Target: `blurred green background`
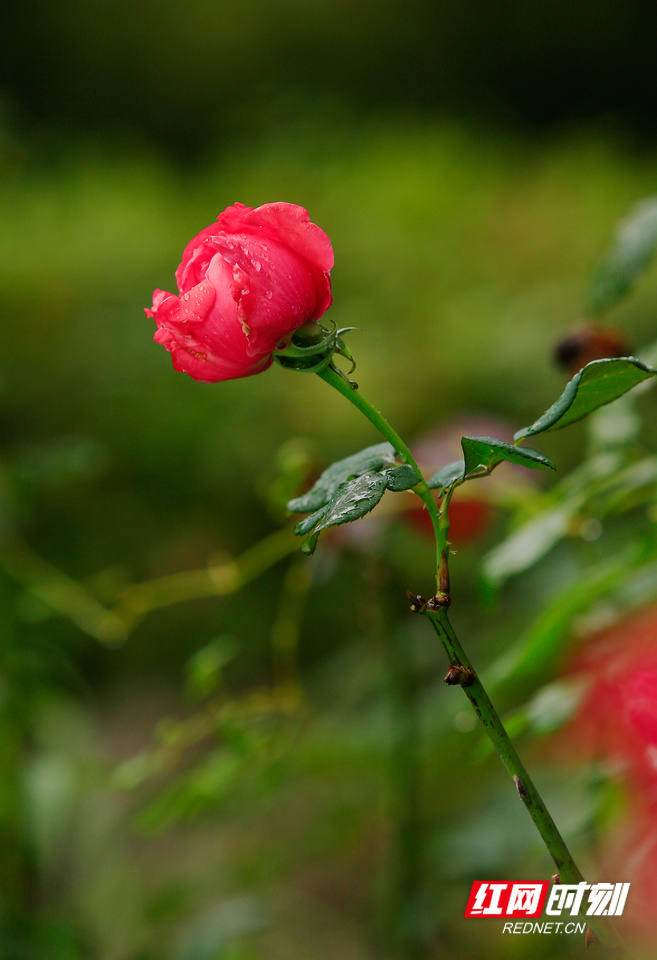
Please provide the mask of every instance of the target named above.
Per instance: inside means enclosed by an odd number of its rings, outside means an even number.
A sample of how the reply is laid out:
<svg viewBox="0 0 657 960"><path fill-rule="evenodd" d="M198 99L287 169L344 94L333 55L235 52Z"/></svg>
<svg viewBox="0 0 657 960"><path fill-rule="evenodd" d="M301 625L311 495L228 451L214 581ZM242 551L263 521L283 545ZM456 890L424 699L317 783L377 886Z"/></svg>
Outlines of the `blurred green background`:
<svg viewBox="0 0 657 960"><path fill-rule="evenodd" d="M550 867L495 759L485 756L464 705L441 682L445 664L431 637L407 613L405 591L431 588L431 545L403 519L365 534L327 538L312 561L298 558L281 505L327 464L377 440L368 424L320 381L273 369L258 377L209 387L174 372L143 311L155 287L171 290L183 246L228 204L284 200L304 205L335 246L332 320L360 328L350 338L362 390L410 442L451 428L497 418L506 432L532 421L561 391L564 375L551 364L554 345L581 317L591 274L626 209L655 189L656 21L639 2L561 3L296 2L25 2L2 12L5 50L0 68L0 272L4 301L0 379L0 709L0 950L3 960L234 960L482 957L526 957L527 941L461 918L472 880L548 876ZM506 491L485 530L459 548L453 564L454 618L481 663L491 662L573 572L570 552L513 582L486 606L478 561L504 532L514 498ZM587 786L538 751L543 787L585 862L590 850ZM608 318L636 345L656 338L657 275ZM579 428L541 445L564 473L577 462L585 434ZM573 956L582 944L564 938L536 937L531 956ZM610 548L579 543L574 550L584 570ZM226 564L258 544L237 573Z"/></svg>

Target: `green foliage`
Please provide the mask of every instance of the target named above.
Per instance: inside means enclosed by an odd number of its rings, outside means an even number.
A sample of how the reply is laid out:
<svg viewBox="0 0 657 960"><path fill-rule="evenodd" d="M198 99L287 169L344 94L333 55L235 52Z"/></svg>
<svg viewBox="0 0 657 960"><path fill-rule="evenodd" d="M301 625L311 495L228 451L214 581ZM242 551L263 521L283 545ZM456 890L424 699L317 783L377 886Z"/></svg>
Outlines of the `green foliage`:
<svg viewBox="0 0 657 960"><path fill-rule="evenodd" d="M632 447L610 450L593 449L583 463L546 495L535 500L531 505L530 514L515 526L507 537L489 552L483 563L483 572L488 582L497 587L509 577L529 569L562 540L581 530L588 536L587 530L599 535L598 525L603 521L653 503L657 494L657 458L653 455L638 457ZM649 526L644 529L649 538L653 528Z"/></svg>
<svg viewBox="0 0 657 960"><path fill-rule="evenodd" d="M322 530L356 520L370 512L380 501L386 489L396 492L409 490L421 481L411 464L402 464L391 467L395 454L394 448L388 443L382 443L365 449L328 467L307 493L289 502L288 509L297 512L314 508L314 512L295 525L295 534L303 536L310 533L302 547L304 553L313 554ZM501 462L508 461L534 469L547 468L556 469L551 460L535 450L515 447L503 441L487 437L462 437L464 461L457 461L444 467L431 477L427 486L443 491L460 480L468 479L482 469L489 472Z"/></svg>
<svg viewBox="0 0 657 960"><path fill-rule="evenodd" d="M314 552L320 532L325 529L356 520L371 511L381 499L386 489L385 479L382 474L368 471L351 480L346 481L339 485L326 505L295 525L295 531L299 536L311 532L302 545L304 553L310 554Z"/></svg>
<svg viewBox="0 0 657 960"><path fill-rule="evenodd" d="M201 648L192 655L187 662L186 667L188 688L193 695L203 698L215 693L222 684L224 668L236 657L238 647L237 642L234 638L226 637L220 637Z"/></svg>
<svg viewBox="0 0 657 960"><path fill-rule="evenodd" d="M554 463L548 458L539 452L530 448L519 448L500 440L488 437L463 437L461 442L464 455L464 477L466 478L482 468L489 471L501 462L506 461L534 469L548 468L556 470Z"/></svg>
<svg viewBox="0 0 657 960"><path fill-rule="evenodd" d="M657 375L657 371L634 358L598 359L589 363L572 378L559 398L543 415L530 426L517 431L514 438L518 440L551 430L559 429L582 419L600 407L617 399L638 384Z"/></svg>
<svg viewBox="0 0 657 960"><path fill-rule="evenodd" d="M533 685L554 672L571 642L571 629L573 621L602 599L616 600L623 595L642 569L657 559L657 545L638 542L628 545L619 556L607 559L584 571L572 582L556 593L521 634L493 664L488 675L491 690L508 683ZM531 564L525 560L525 565L517 564L515 573L528 568ZM495 571L494 565L489 562L489 570ZM655 575L651 569L651 578Z"/></svg>
<svg viewBox="0 0 657 960"><path fill-rule="evenodd" d="M640 202L619 225L613 244L594 275L589 296L590 307L593 313L598 314L605 312L630 292L643 271L648 267L657 247L657 198L651 197Z"/></svg>
<svg viewBox="0 0 657 960"><path fill-rule="evenodd" d="M408 464L401 464L395 467L389 467L382 470L382 475L385 481L386 488L394 492L402 492L411 489L420 482L420 478L412 465Z"/></svg>
<svg viewBox="0 0 657 960"><path fill-rule="evenodd" d="M290 501L287 506L293 512L315 511L310 515L295 525L295 533L301 535L312 534L303 542L302 550L309 555L314 552L320 532L328 528L356 520L368 513L379 503L386 489L396 492L408 490L420 481L414 468L408 464L395 464L395 451L391 444L384 442L367 448L333 464L325 470L307 493Z"/></svg>
<svg viewBox="0 0 657 960"><path fill-rule="evenodd" d="M344 459L334 463L324 471L310 489L303 495L290 501L287 506L291 512L299 512L316 511L328 504L338 489L344 482L357 478L370 471L377 472L388 466L395 464L395 452L391 444L384 442L366 448ZM305 529L299 532L308 532Z"/></svg>
<svg viewBox="0 0 657 960"><path fill-rule="evenodd" d="M275 530L250 481L291 433L302 436L275 503L289 501L318 466L303 436L316 436L318 449L358 449L369 437L314 378L291 377L279 370L207 390L172 373L167 358L150 348L153 325L140 314L154 284L170 289L181 240L207 223L224 202L289 197L305 204L335 240L335 311L360 326L359 379L410 438L448 422L456 409L496 411L522 424L548 403L555 377L542 360L615 209L649 185L653 174L600 143L555 143L548 154L443 125L349 126L342 137L308 129L295 141L285 133L182 179L156 159L102 156L86 150L52 173L15 169L0 220L6 315L1 482L0 605L3 876L11 880L11 908L20 920L0 943L6 955L140 958L196 957L196 946L179 946L202 901L229 905L237 890L259 903L278 891L260 942L206 948L255 959L308 952L296 933L325 924L327 902L341 955L359 955L375 936L379 875L372 877L372 843L392 891L386 916L420 917L414 929L451 938L457 954L472 951L455 924L471 874L545 867L516 823L514 796L493 819L496 768L484 766L468 777L472 755L471 718L444 691L444 664L403 607L404 591L426 578L427 544L395 512L417 497L384 498L386 521L362 558L335 551L291 577L292 530ZM512 708L527 701L525 729L546 729L565 715L540 689L572 648L581 622L600 622L657 595L653 519L657 495L653 397L636 391L592 415L583 464L581 439L562 436L557 484L484 485L498 529L509 519L508 533L484 567L500 603L482 612L477 591L482 540L460 547L452 569L455 604L472 640L477 664ZM410 490L418 478L384 443L297 499L324 529L334 510L351 520L387 490ZM622 373L611 384L580 378L571 405L547 430L573 421L647 376L637 361L606 366ZM439 494L471 472L494 466L502 448L487 437L483 447L435 472L429 484ZM654 327L654 290L648 277L621 317L638 342ZM422 891L414 898L394 878L409 875L394 838L420 829ZM408 657L404 669L384 652L392 635ZM422 756L422 782L411 803L414 749ZM171 838L134 838L135 822L147 832L170 828ZM61 695L77 701L78 715L64 723ZM497 957L495 943L480 943L481 960ZM177 719L159 726L152 748L153 724L165 711ZM290 930L290 950L275 939Z"/></svg>
<svg viewBox="0 0 657 960"><path fill-rule="evenodd" d="M540 452L527 448L521 448L497 439L488 437L462 437L461 444L465 459L452 462L442 467L427 480L429 488L438 490L441 497L453 484L478 476L480 472L489 473L500 463L507 461L533 469L547 468L556 469L554 463Z"/></svg>
<svg viewBox="0 0 657 960"><path fill-rule="evenodd" d="M464 460L456 460L442 467L431 476L427 482L430 489L435 489L439 491L439 496L442 496L445 491L456 482L464 479L465 469L465 464Z"/></svg>

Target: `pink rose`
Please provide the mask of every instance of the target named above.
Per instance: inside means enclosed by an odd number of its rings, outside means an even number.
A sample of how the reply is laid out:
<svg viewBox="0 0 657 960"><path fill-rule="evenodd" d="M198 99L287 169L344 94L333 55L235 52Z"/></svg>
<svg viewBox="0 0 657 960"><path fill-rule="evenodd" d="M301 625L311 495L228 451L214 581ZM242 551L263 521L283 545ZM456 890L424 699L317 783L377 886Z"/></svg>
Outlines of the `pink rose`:
<svg viewBox="0 0 657 960"><path fill-rule="evenodd" d="M572 668L572 675L585 685L585 692L574 717L561 733L558 741L561 751L580 765L582 756L602 764L615 779L624 781L626 788L622 806L615 795L611 806L608 800L598 809L604 811L604 820L596 822L596 832L600 822L605 822L605 831L596 836L597 873L600 877L631 882L632 886L622 922L633 935L654 945L657 917L654 907L657 897L657 605L653 604L640 613L629 615L591 640Z"/></svg>
<svg viewBox="0 0 657 960"><path fill-rule="evenodd" d="M187 245L176 273L179 296L159 290L154 291L152 309L144 309L158 324L154 339L171 352L174 367L200 381L214 382L254 375L270 366L275 348L306 322L320 318L332 303L329 273L335 260L328 236L309 220L309 213L298 205L277 201L252 209L238 202L219 215L218 222L204 229Z"/></svg>

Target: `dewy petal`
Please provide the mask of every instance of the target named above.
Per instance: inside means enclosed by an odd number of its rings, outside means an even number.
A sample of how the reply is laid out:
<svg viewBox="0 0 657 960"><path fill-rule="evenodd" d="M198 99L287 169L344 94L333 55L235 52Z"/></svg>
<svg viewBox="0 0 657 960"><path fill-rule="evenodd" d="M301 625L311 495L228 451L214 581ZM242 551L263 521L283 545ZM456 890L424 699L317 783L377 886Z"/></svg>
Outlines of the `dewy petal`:
<svg viewBox="0 0 657 960"><path fill-rule="evenodd" d="M152 308L144 308L144 312L151 318L155 317L157 311L161 304L166 298L176 296L165 291L158 289L156 289L153 294L153 304Z"/></svg>
<svg viewBox="0 0 657 960"><path fill-rule="evenodd" d="M181 262L175 273L178 289L182 293L199 283L203 278L211 260L217 251L210 242L219 232L216 224L212 224L194 237L187 245L183 253Z"/></svg>
<svg viewBox="0 0 657 960"><path fill-rule="evenodd" d="M178 371L187 373L196 380L210 383L250 376L263 371L271 364L272 358L267 356L254 363L245 363L218 356L208 351L204 352L191 346L189 342L181 342L174 331L163 328L155 334L154 339L163 345L171 354L174 367ZM200 349L202 344L196 344Z"/></svg>
<svg viewBox="0 0 657 960"><path fill-rule="evenodd" d="M227 208L218 218L219 225L228 233L240 233L249 232L264 239L267 237L278 240L293 250L322 272L328 273L334 265L334 256L330 240L324 231L310 220L308 211L299 205L283 202L272 202L253 209L237 204Z"/></svg>
<svg viewBox="0 0 657 960"><path fill-rule="evenodd" d="M235 303L228 297L228 317L217 317L216 313L226 306L210 281L206 279L179 298L171 294L154 297L154 309L147 312L154 317L158 328L153 338L171 352L175 369L188 373L195 379L210 382L248 376L263 370L272 362L269 356L253 358L246 353L247 341L238 323ZM230 266L219 258L226 271Z"/></svg>

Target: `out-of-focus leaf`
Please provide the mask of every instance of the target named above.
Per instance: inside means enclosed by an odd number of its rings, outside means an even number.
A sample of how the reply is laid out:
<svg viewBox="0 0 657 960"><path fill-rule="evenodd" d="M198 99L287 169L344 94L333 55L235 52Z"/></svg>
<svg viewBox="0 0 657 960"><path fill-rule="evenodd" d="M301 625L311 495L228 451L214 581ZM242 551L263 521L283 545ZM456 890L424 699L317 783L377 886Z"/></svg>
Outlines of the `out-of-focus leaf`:
<svg viewBox="0 0 657 960"><path fill-rule="evenodd" d="M36 756L27 766L24 775L24 792L25 798L23 812L29 833L42 869L48 869L53 867L61 850L74 808L78 787L78 773L71 758L59 753L45 753Z"/></svg>
<svg viewBox="0 0 657 960"><path fill-rule="evenodd" d="M219 749L211 753L191 770L178 777L163 789L151 803L140 811L137 818L138 827L146 833L153 833L170 827L178 821L192 819L204 811L223 802L234 788L250 758L238 756L231 750Z"/></svg>
<svg viewBox="0 0 657 960"><path fill-rule="evenodd" d="M381 474L371 471L361 475L338 486L329 502L322 508L298 523L295 527L295 532L299 535L311 534L302 545L303 552L310 554L314 552L320 532L329 527L343 524L360 518L373 509L383 496L386 488L385 478Z"/></svg>
<svg viewBox="0 0 657 960"><path fill-rule="evenodd" d="M622 586L654 555L655 547L634 544L621 555L598 565L580 576L563 590L547 605L521 638L508 649L488 670L488 684L490 691L509 682L530 683L533 678L549 676L570 638L570 628L574 617L584 613L601 597L608 597L611 591Z"/></svg>
<svg viewBox="0 0 657 960"><path fill-rule="evenodd" d="M596 360L589 363L573 377L558 400L531 426L523 428L516 433L514 439L517 440L550 430L559 429L584 418L593 411L621 396L638 384L657 375L657 371L633 357Z"/></svg>
<svg viewBox="0 0 657 960"><path fill-rule="evenodd" d="M504 724L508 734L513 739L526 732L536 735L552 734L571 719L581 699L583 688L582 682L570 679L551 682L539 688L529 701L504 716ZM490 738L482 738L476 754L478 759L482 759L494 750Z"/></svg>
<svg viewBox="0 0 657 960"><path fill-rule="evenodd" d="M594 313L601 313L608 309L629 292L641 273L648 265L657 247L657 198L651 197L640 202L619 225L611 248L594 274L589 295L590 310Z"/></svg>
<svg viewBox="0 0 657 960"><path fill-rule="evenodd" d="M657 457L644 457L619 471L604 485L596 497L597 512L602 516L626 512L631 509L646 503L654 502L657 492Z"/></svg>
<svg viewBox="0 0 657 960"><path fill-rule="evenodd" d="M366 448L342 460L335 462L322 473L311 489L301 496L290 501L287 505L288 511L300 513L318 510L330 502L340 485L371 471L378 473L384 466L395 466L395 451L390 443L384 442Z"/></svg>
<svg viewBox="0 0 657 960"><path fill-rule="evenodd" d="M568 533L571 521L581 507L581 498L574 498L567 501L554 504L522 525L487 555L483 563L484 578L491 585L497 587L511 575L519 573L532 566Z"/></svg>
<svg viewBox="0 0 657 960"><path fill-rule="evenodd" d="M582 523L590 519L598 522L608 516L620 513L653 501L657 486L657 461L651 456L637 461L630 450L603 450L588 458L542 500L542 509L516 528L486 556L483 562L484 580L495 589L508 577L526 570L539 560L562 539L583 531Z"/></svg>
<svg viewBox="0 0 657 960"><path fill-rule="evenodd" d="M642 419L636 408L636 395L630 392L617 400L612 404L604 406L592 414L588 422L588 436L592 448L603 449L611 449L619 447L627 447L635 443L638 438L642 428Z"/></svg>
<svg viewBox="0 0 657 960"><path fill-rule="evenodd" d="M547 468L556 469L555 464L548 458L539 452L530 448L522 448L514 446L498 439L487 437L472 437L464 436L461 441L465 463L465 477L481 468L490 468L502 461L507 461L534 469Z"/></svg>
<svg viewBox="0 0 657 960"><path fill-rule="evenodd" d="M267 926L269 919L263 907L255 896L246 895L216 902L186 920L178 936L174 951L166 954L167 960L251 960L255 956L248 947L243 945L242 938Z"/></svg>
<svg viewBox="0 0 657 960"><path fill-rule="evenodd" d="M238 650L238 645L233 638L224 636L215 639L195 652L186 663L187 685L191 692L200 697L205 697L214 692L221 684L224 667L236 657Z"/></svg>

